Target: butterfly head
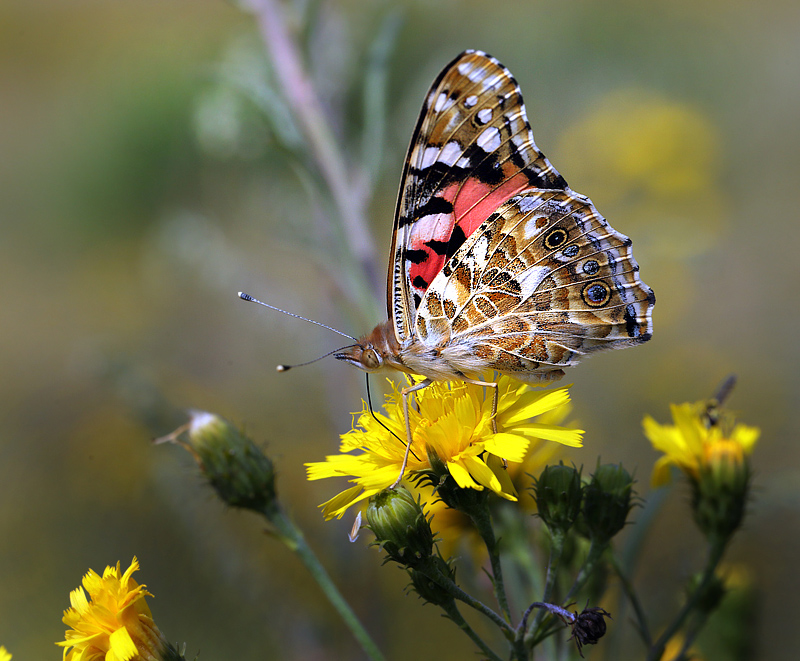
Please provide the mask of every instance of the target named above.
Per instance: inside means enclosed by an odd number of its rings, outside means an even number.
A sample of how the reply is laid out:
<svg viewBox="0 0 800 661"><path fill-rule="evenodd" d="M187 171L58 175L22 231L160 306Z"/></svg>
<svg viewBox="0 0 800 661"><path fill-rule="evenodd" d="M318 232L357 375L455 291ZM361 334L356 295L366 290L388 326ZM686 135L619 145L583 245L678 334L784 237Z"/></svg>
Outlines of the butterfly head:
<svg viewBox="0 0 800 661"><path fill-rule="evenodd" d="M366 372L374 372L379 370L385 365L382 357L371 344L365 343L348 347L334 354L335 358L349 363Z"/></svg>
<svg viewBox="0 0 800 661"><path fill-rule="evenodd" d="M376 372L385 367L392 367L396 369L398 346L393 331L388 322L379 325L369 334L359 339L357 344L346 347L334 354L335 358L349 363L366 372Z"/></svg>

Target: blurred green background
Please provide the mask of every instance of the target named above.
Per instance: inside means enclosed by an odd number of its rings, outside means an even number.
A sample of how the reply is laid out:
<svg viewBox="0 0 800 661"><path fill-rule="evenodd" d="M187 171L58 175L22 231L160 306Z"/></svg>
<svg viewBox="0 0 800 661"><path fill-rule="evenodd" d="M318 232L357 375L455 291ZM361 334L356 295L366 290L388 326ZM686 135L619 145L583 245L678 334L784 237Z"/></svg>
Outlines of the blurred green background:
<svg viewBox="0 0 800 661"><path fill-rule="evenodd" d="M407 580L364 544L345 541L352 520L324 523L316 507L345 485L305 480L302 464L333 452L364 392L361 374L331 359L285 375L275 374L275 363L304 361L338 346L336 335L240 302L238 289L358 335L382 320L365 301L358 314L321 252L320 218L330 211L292 146L294 125L269 96L269 65L255 20L233 4L215 1L7 0L0 5L0 640L18 660L56 658L69 594L85 572L139 556L156 621L169 638L208 659L361 659L349 635L291 555L266 535L257 517L225 510L198 478L188 454L149 442L183 423L185 408L209 409L245 426L279 464L279 493L389 658L470 658L472 647L438 612L402 592ZM326 108L352 165L374 157L368 215L379 254L386 254L403 155L425 91L440 68L466 47L487 50L509 67L521 85L538 144L576 190L589 196L616 229L632 237L643 280L656 291L655 338L643 347L594 357L568 375L587 446L566 456L591 468L598 455L636 471L645 498L654 454L640 431L645 412L666 423L669 402L707 398L729 372L740 375L730 406L764 433L754 456L755 486L748 520L729 553L730 562L745 565L755 586L750 659L788 659L797 612L800 478L798 435L800 236L796 200L800 170L800 3L786 1L568 2L348 2L296 3L313 18L302 32ZM702 562L702 541L690 521L687 490L678 484L647 538L635 579L656 624L678 608L677 585ZM380 34L388 14L403 20L388 58L386 134L363 138L364 56Z"/></svg>

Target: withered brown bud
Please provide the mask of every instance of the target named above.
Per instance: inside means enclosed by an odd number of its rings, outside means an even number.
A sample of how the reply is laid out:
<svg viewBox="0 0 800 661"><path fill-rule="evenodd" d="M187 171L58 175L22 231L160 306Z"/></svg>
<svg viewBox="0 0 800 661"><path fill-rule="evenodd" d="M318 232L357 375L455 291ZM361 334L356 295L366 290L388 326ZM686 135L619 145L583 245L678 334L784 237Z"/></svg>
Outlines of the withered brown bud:
<svg viewBox="0 0 800 661"><path fill-rule="evenodd" d="M579 614L575 613L575 619L572 623L572 633L571 637L575 639L580 654L583 659L582 646L586 644L596 644L599 640L606 632L606 628L605 617L611 617L610 613L599 607L594 607L590 608L586 608Z"/></svg>

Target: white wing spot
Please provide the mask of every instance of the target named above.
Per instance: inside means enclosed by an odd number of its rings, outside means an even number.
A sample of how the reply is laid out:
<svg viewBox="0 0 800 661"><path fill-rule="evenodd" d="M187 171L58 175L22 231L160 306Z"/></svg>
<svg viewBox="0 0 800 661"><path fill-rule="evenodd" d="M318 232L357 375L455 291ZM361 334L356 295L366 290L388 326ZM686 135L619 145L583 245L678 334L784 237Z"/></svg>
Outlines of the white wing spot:
<svg viewBox="0 0 800 661"><path fill-rule="evenodd" d="M525 196L519 198L518 206L521 212L528 213L538 208L543 203L540 197L536 196Z"/></svg>
<svg viewBox="0 0 800 661"><path fill-rule="evenodd" d="M484 72L479 68L467 62L463 62L458 67L458 72L462 75L466 77L472 82L476 82L480 79Z"/></svg>
<svg viewBox="0 0 800 661"><path fill-rule="evenodd" d="M517 277L517 281L520 286L523 298L530 296L549 274L551 270L549 267L539 266L541 267L532 267Z"/></svg>
<svg viewBox="0 0 800 661"><path fill-rule="evenodd" d="M442 147L434 146L427 147L423 150L421 158L419 162L419 168L423 170L430 167L437 162L443 163L449 166L454 165L462 153L461 147L456 141L451 141Z"/></svg>
<svg viewBox="0 0 800 661"><path fill-rule="evenodd" d="M492 116L492 110L489 108L485 108L480 110L477 115L478 119L481 124L487 124L491 120Z"/></svg>
<svg viewBox="0 0 800 661"><path fill-rule="evenodd" d="M455 141L450 141L442 149L437 161L452 166L463 153L459 143Z"/></svg>
<svg viewBox="0 0 800 661"><path fill-rule="evenodd" d="M468 97L467 97L464 102L465 107L469 108L473 107L477 104L478 98L476 95L472 95Z"/></svg>
<svg viewBox="0 0 800 661"><path fill-rule="evenodd" d="M455 103L454 99L449 98L446 93L442 92L437 98L434 107L434 112L441 112L446 110L450 108Z"/></svg>
<svg viewBox="0 0 800 661"><path fill-rule="evenodd" d="M497 127L490 127L485 129L477 139L476 144L488 153L498 150L502 144L500 132Z"/></svg>

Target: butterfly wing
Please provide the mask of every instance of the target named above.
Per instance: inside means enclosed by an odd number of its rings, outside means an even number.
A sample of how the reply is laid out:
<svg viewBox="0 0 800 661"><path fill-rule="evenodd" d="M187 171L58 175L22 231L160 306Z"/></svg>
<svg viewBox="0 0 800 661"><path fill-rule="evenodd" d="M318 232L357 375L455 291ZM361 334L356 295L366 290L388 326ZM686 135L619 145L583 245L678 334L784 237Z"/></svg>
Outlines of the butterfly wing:
<svg viewBox="0 0 800 661"><path fill-rule="evenodd" d="M526 189L506 201L467 240L431 284L419 308L416 327L419 339L428 347L439 347L462 362L461 368L492 369L532 382L565 366L574 365L584 354L641 343L651 338L654 294L638 277L639 268L631 253L631 240L611 227L587 198L571 191Z"/></svg>
<svg viewBox="0 0 800 661"><path fill-rule="evenodd" d="M507 69L495 59L479 51L465 51L444 68L428 92L408 151L396 210L387 286L387 305L397 340L401 343L415 333L417 310L426 292L447 262L498 207L519 192L529 188L566 190L566 182L536 147L518 85Z"/></svg>

